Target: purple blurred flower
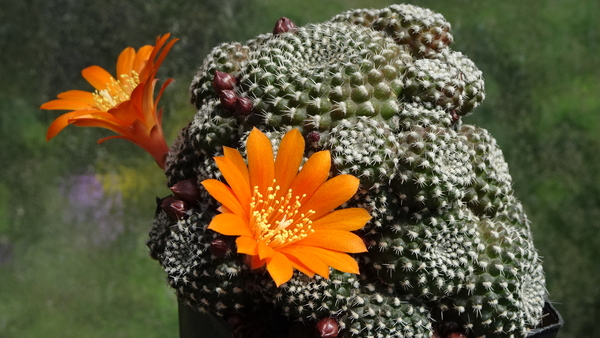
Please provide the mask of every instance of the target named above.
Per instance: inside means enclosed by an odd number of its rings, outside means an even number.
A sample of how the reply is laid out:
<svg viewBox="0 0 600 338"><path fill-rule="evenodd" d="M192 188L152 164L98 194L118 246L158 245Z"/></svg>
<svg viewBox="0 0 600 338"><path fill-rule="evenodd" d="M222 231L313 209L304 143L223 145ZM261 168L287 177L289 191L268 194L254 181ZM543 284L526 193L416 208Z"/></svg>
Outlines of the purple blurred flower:
<svg viewBox="0 0 600 338"><path fill-rule="evenodd" d="M108 244L115 240L124 229L122 204L122 195L118 193L107 195L102 185L95 174L85 174L71 177L62 189L69 203L64 215L67 221L83 229L89 236L89 240L96 245Z"/></svg>

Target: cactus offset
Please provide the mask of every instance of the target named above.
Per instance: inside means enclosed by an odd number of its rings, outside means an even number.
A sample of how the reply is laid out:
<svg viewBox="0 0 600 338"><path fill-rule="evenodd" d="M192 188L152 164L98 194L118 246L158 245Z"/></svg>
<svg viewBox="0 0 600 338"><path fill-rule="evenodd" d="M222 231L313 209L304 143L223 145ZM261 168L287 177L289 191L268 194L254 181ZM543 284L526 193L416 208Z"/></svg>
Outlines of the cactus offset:
<svg viewBox="0 0 600 338"><path fill-rule="evenodd" d="M167 272L169 284L194 308L217 315L248 314L254 311L278 314L312 325L327 317L336 319L342 337L431 337L435 328L433 323L456 322L469 337L522 337L540 321L546 290L540 258L533 246L528 220L512 189L508 167L494 138L484 129L462 124L462 119L485 99L483 75L467 57L450 49L450 25L440 14L411 5L395 5L381 10L356 10L343 13L324 23L297 27L287 19L279 21L272 34L265 34L245 43L224 43L214 49L204 61L191 85L192 102L198 110L193 120L180 134L165 163L170 186L187 179L222 179L213 157L223 155L223 147L243 148L249 131L255 127L265 132L276 150L281 137L294 127L306 138L305 157L321 150L330 150L332 160L331 175L352 174L362 181L358 193L342 207L359 207L368 210L373 219L359 232L370 250L355 256L362 268L359 276L332 270L329 279L295 272L291 280L277 288L268 274L250 269L243 255L237 254L234 239L206 229L220 206L201 186L200 199L178 218L158 212L148 246ZM336 325L324 322L329 330Z"/></svg>

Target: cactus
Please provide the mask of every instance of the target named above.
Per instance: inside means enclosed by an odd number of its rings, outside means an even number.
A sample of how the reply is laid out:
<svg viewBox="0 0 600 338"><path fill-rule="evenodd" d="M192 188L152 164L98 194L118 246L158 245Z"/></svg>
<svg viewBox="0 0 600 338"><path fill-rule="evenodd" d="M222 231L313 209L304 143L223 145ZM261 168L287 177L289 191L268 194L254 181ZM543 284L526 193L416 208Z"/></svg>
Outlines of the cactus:
<svg viewBox="0 0 600 338"><path fill-rule="evenodd" d="M356 195L342 207L366 208L373 219L358 233L363 237L369 252L354 255L361 267L360 276L332 270L328 279L295 271L292 279L278 288L266 272L250 269L245 256L237 253L233 238L206 229L220 205L201 186L196 202L173 204L179 197L162 200L148 244L154 257L162 264L177 295L199 310L222 316L253 313L282 314L311 326L325 318L335 318L342 337L430 337L442 322L453 322L469 337L522 337L540 321L546 291L540 257L534 247L527 217L514 193L508 167L494 138L485 130L462 122L485 98L482 74L467 57L449 48L453 40L449 24L440 14L411 5L394 5L381 10L355 10L338 15L328 22L297 27L287 19L278 22L272 34L265 34L245 43L225 43L213 49L198 71L191 84L192 102L199 111L174 144L165 162L169 186L185 180L222 179L213 157L223 155L224 147L243 148L248 134L255 127L265 132L276 150L283 134L295 127L306 140L305 156L328 149L332 157L331 176L350 174L360 178L361 186Z"/></svg>

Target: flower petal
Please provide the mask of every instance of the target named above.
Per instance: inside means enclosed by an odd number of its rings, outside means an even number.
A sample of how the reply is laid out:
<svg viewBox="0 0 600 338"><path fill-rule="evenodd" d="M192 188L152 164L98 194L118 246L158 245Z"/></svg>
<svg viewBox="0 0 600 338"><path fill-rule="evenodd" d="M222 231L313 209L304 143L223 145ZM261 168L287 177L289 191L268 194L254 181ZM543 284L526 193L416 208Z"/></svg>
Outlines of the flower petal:
<svg viewBox="0 0 600 338"><path fill-rule="evenodd" d="M249 208L251 197L251 189L248 181L243 173L239 171L235 163L228 158L224 157L215 157L214 159L223 176L239 201L241 206L245 210L245 214L249 216Z"/></svg>
<svg viewBox="0 0 600 338"><path fill-rule="evenodd" d="M299 210L300 213L306 213L310 210L312 210L316 213L310 218L317 219L349 200L357 192L360 181L359 179L351 175L339 175L322 184L314 194L307 200L303 202L301 207Z"/></svg>
<svg viewBox="0 0 600 338"><path fill-rule="evenodd" d="M165 42L170 38L170 33L167 33L161 37L157 38L153 52L150 57L152 63L153 61L153 68L158 69L162 63L167 54L169 53L175 42L176 42L180 39L173 39L165 45ZM161 54L158 54L159 49ZM157 54L159 55L156 57Z"/></svg>
<svg viewBox="0 0 600 338"><path fill-rule="evenodd" d="M267 260L267 270L273 279L277 287L291 279L293 275L293 266L285 255L277 251L271 260Z"/></svg>
<svg viewBox="0 0 600 338"><path fill-rule="evenodd" d="M136 72L137 74L141 76L143 71L145 67L148 63L151 55L155 47L150 45L146 45L140 48L139 48L132 63L132 70ZM147 73L146 77L142 78L140 77L141 82L148 80L150 74L157 69L153 69L152 71Z"/></svg>
<svg viewBox="0 0 600 338"><path fill-rule="evenodd" d="M244 209L235 195L232 189L224 183L214 179L208 179L201 182L201 183L209 193L212 196L228 210L232 213L244 218L248 217Z"/></svg>
<svg viewBox="0 0 600 338"><path fill-rule="evenodd" d="M258 257L258 244L256 240L254 238L241 236L241 237L236 238L236 240L237 252L250 255L254 257Z"/></svg>
<svg viewBox="0 0 600 338"><path fill-rule="evenodd" d="M334 251L329 250L317 247L311 247L312 251L329 266L339 271L356 274L360 273L358 264L355 258L345 253Z"/></svg>
<svg viewBox="0 0 600 338"><path fill-rule="evenodd" d="M266 262L265 260L261 260L258 256L254 255L256 256L249 256L250 258L250 265L251 269L257 269L262 267L265 266Z"/></svg>
<svg viewBox="0 0 600 338"><path fill-rule="evenodd" d="M265 244L261 241L259 241L258 244L258 255L261 260L270 258L274 257L276 251L272 249L272 248Z"/></svg>
<svg viewBox="0 0 600 338"><path fill-rule="evenodd" d="M87 102L76 99L55 99L57 100L52 100L45 103L39 108L49 110L86 110L97 109L92 105Z"/></svg>
<svg viewBox="0 0 600 338"><path fill-rule="evenodd" d="M123 136L127 137L131 135L131 131L127 125L123 125L121 121L115 118L115 117L108 113L100 111L78 111L81 112L86 112L85 114L81 114L78 116L71 117L69 123L77 126L84 127L98 127L108 129L114 132ZM68 113L61 116L60 118L65 115L70 114Z"/></svg>
<svg viewBox="0 0 600 338"><path fill-rule="evenodd" d="M134 121L138 120L142 121L143 117L140 111L136 107L134 102L130 100L123 102L116 107L109 110L108 112L116 118L120 120L123 125L133 125Z"/></svg>
<svg viewBox="0 0 600 338"><path fill-rule="evenodd" d="M71 112L60 116L52 122L47 131L46 137L46 141L50 140L63 130L67 126L70 124L71 118L72 116L76 116L84 114L88 112L76 111L75 112ZM71 116L65 116L69 114ZM46 109L45 107L41 109Z"/></svg>
<svg viewBox="0 0 600 338"><path fill-rule="evenodd" d="M175 81L174 79L170 78L165 81L161 87L158 94L155 99L155 100L154 104L155 110L158 105L159 101L162 96L162 95L169 84ZM162 107L157 111L156 116L156 123L160 126L162 126L162 115L163 109Z"/></svg>
<svg viewBox="0 0 600 338"><path fill-rule="evenodd" d="M296 176L303 157L305 145L304 138L298 129L292 129L282 138L275 162L275 167L274 176L277 183L283 193L287 192L290 185Z"/></svg>
<svg viewBox="0 0 600 338"><path fill-rule="evenodd" d="M318 189L318 187L326 181L328 177L331 164L331 160L329 151L321 151L312 155L306 162L291 184L290 187L296 196L301 196L306 193L307 198L310 198L314 192Z"/></svg>
<svg viewBox="0 0 600 338"><path fill-rule="evenodd" d="M363 241L360 237L353 233L347 231L339 230L315 229L314 233L301 240L293 244L297 245L318 247L335 251L354 253L366 252L367 250Z"/></svg>
<svg viewBox="0 0 600 338"><path fill-rule="evenodd" d="M248 227L246 222L236 215L232 214L218 214L213 218L208 227L210 229L221 234L228 236L232 236L253 237L253 235Z"/></svg>
<svg viewBox="0 0 600 338"><path fill-rule="evenodd" d="M313 221L312 226L313 229L332 229L350 231L358 230L364 226L371 218L370 214L364 208L348 208L346 209L336 210L324 216Z"/></svg>
<svg viewBox="0 0 600 338"><path fill-rule="evenodd" d="M58 98L65 99L72 99L86 102L87 103L91 106L95 106L95 102L94 95L90 92L79 90L71 90L64 92L57 95Z"/></svg>
<svg viewBox="0 0 600 338"><path fill-rule="evenodd" d="M248 183L249 187L249 175L247 166L245 161L240 153L237 149L231 148L224 146L223 148L224 156L232 161L232 162Z"/></svg>
<svg viewBox="0 0 600 338"><path fill-rule="evenodd" d="M132 102L136 102L135 95L142 95L137 102L141 102L141 109L142 121L147 125L154 125L156 120L156 108L154 105L153 95L155 86L158 80L159 79L152 79L154 80L149 80L142 83L132 92L131 99ZM140 93L136 93L136 91L141 88L143 91Z"/></svg>
<svg viewBox="0 0 600 338"><path fill-rule="evenodd" d="M109 140L114 139L123 139L128 140L128 138L120 135L115 135L111 136L99 139L97 142L97 144L101 144Z"/></svg>
<svg viewBox="0 0 600 338"><path fill-rule="evenodd" d="M139 66L142 67L138 73L141 82L145 81L150 78L154 77L156 72L160 66L166 56L169 52L173 45L179 39L174 39L170 41L165 46L165 43L170 36L170 32L162 36L158 36L155 43L155 46L148 46L150 52L148 56L145 56ZM144 49L147 46L143 46L138 52L138 54L147 53L148 51ZM136 56L136 61L134 61L134 70L136 69L135 66L138 58Z"/></svg>
<svg viewBox="0 0 600 338"><path fill-rule="evenodd" d="M313 247L302 246L296 245L292 245L279 250L288 256L292 256L294 257L303 264L309 269L315 273L325 278L329 278L329 267L321 258L316 252Z"/></svg>
<svg viewBox="0 0 600 338"><path fill-rule="evenodd" d="M82 70L82 76L95 88L100 91L106 89L109 83L116 81L111 74L104 69L98 66L93 65Z"/></svg>
<svg viewBox="0 0 600 338"><path fill-rule="evenodd" d="M89 126L106 128L113 131L118 134L126 133L127 131L120 125L118 120L117 120L109 114L101 111L91 110L79 110L67 113L60 116L52 122L47 132L46 139L49 140L54 137L68 125L73 124L80 126Z"/></svg>
<svg viewBox="0 0 600 338"><path fill-rule="evenodd" d="M116 71L116 75L119 80L122 78L122 75L131 76L132 68L134 60L136 56L135 49L131 47L128 47L122 51L117 60Z"/></svg>
<svg viewBox="0 0 600 338"><path fill-rule="evenodd" d="M254 127L249 136L247 142L248 164L251 190L258 185L259 191L264 197L268 187L272 186L274 177L274 160L271 142L270 141L265 134L264 134Z"/></svg>
<svg viewBox="0 0 600 338"><path fill-rule="evenodd" d="M311 270L305 265L299 259L294 256L290 255L286 255L293 267L311 278L313 278L315 274L316 273Z"/></svg>

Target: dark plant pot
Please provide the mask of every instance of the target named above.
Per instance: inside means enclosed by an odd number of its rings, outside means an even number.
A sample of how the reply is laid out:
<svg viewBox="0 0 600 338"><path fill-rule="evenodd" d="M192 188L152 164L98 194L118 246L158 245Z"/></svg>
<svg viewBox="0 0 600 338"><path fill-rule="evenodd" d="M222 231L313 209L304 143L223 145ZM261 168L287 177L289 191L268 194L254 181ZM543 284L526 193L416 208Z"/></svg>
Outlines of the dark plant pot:
<svg viewBox="0 0 600 338"><path fill-rule="evenodd" d="M180 338L198 338L202 337L227 338L232 338L232 332L230 326L220 317L215 316L211 314L201 313L189 306L185 304L185 301L178 297L179 326Z"/></svg>
<svg viewBox="0 0 600 338"><path fill-rule="evenodd" d="M203 314L186 305L184 300L178 299L180 338L203 338L207 337L218 338L231 338L235 337L228 323L221 318L210 314ZM532 330L527 336L527 338L556 338L559 329L564 323L563 319L550 302L546 301L544 308L544 312L542 322L539 327ZM313 337L309 332L306 336L299 334L290 334L289 337L299 338L301 337ZM261 338L261 335L256 336L251 338Z"/></svg>
<svg viewBox="0 0 600 338"><path fill-rule="evenodd" d="M527 336L529 338L554 338L556 337L560 327L565 323L561 315L556 310L548 300L547 300L544 306L544 312L542 322L539 327L532 330Z"/></svg>

